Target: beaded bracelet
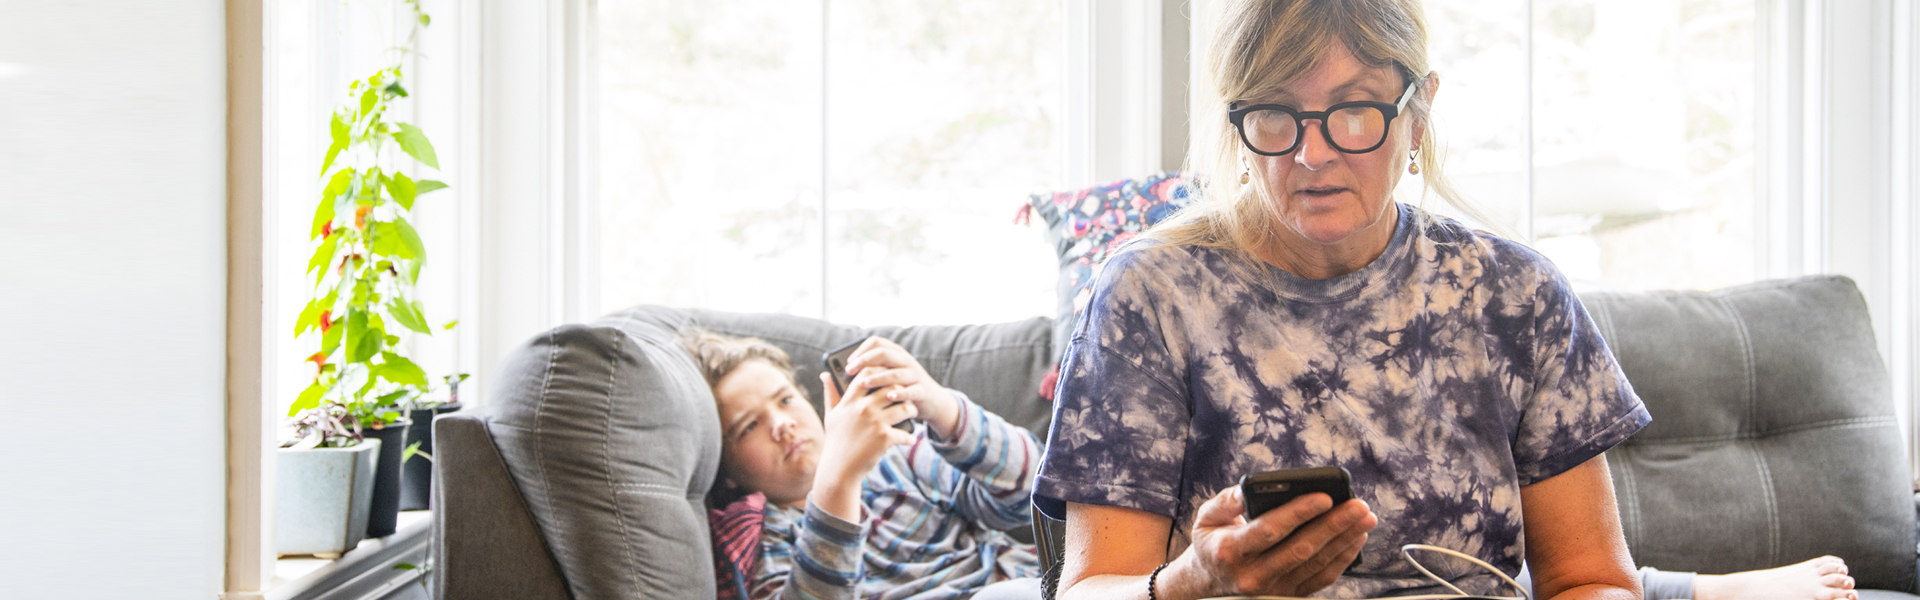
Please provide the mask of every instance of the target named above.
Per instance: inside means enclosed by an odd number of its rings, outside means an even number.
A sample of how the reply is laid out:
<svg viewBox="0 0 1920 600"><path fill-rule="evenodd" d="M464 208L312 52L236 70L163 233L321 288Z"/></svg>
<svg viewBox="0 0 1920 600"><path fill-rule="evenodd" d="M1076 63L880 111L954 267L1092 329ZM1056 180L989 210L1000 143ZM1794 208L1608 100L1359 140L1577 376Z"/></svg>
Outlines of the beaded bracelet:
<svg viewBox="0 0 1920 600"><path fill-rule="evenodd" d="M1148 600L1157 600L1156 591L1155 589L1156 585L1157 577L1163 569L1167 567L1169 563L1165 563L1155 568L1149 577L1148 584Z"/></svg>

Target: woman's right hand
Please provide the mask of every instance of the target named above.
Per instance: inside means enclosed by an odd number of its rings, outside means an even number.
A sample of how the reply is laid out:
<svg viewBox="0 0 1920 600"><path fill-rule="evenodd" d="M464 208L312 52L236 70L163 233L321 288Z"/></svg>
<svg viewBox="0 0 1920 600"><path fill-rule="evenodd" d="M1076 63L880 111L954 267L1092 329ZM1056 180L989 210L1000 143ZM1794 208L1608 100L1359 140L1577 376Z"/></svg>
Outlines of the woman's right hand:
<svg viewBox="0 0 1920 600"><path fill-rule="evenodd" d="M831 514L853 521L859 518L859 495L862 479L875 468L889 446L907 444L913 441L913 434L894 428L892 424L918 416L912 402L888 400L885 388L871 390L865 373L849 382L848 388L856 392L844 398L837 393L828 373L822 372L821 377L826 398L824 437L810 495L814 503Z"/></svg>
<svg viewBox="0 0 1920 600"><path fill-rule="evenodd" d="M1189 549L1167 567L1177 581L1170 581L1165 572L1161 577L1163 591L1169 582L1199 593L1193 597L1245 594L1305 596L1332 584L1357 556L1378 521L1365 503L1355 498L1335 508L1326 494L1312 494L1297 498L1250 521L1244 517L1244 503L1239 486L1231 486L1197 508Z"/></svg>

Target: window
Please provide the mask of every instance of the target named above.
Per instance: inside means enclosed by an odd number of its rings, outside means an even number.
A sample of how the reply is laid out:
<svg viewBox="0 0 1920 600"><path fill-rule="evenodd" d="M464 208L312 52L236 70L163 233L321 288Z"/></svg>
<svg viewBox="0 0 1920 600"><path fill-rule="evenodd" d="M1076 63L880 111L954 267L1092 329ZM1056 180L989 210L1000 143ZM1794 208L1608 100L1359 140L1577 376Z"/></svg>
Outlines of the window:
<svg viewBox="0 0 1920 600"><path fill-rule="evenodd" d="M1497 222L1553 259L1568 277L1586 286L1624 289L1717 288L1757 279L1755 165L1761 139L1756 134L1755 99L1760 96L1755 25L1759 11L1753 0L1698 0L1686 2L1598 2L1591 0L1538 0L1530 4L1487 0L1430 4L1432 63L1443 76L1436 111L1451 174L1472 199L1485 204Z"/></svg>
<svg viewBox="0 0 1920 600"><path fill-rule="evenodd" d="M1066 0L1056 3L846 0L787 3L603 0L598 3L599 61L599 201L596 313L638 303L786 312L862 324L983 322L1047 314L1051 260L1034 233L996 223L1026 192L1082 186L1175 163L1185 116L1175 85L1190 78L1185 59L1202 53L1217 0ZM1920 259L1911 235L1920 225L1910 199L1916 165L1912 47L1917 15L1908 6L1817 0L1462 0L1427 3L1432 64L1443 75L1436 122L1454 181L1500 230L1548 255L1581 289L1715 288L1768 278L1835 272L1853 277L1867 298L1908 431L1920 365L1920 285L1909 271ZM732 141L747 135L787 140L779 151ZM1419 198L1419 177L1407 177L1399 198Z"/></svg>
<svg viewBox="0 0 1920 600"><path fill-rule="evenodd" d="M1003 321L1048 314L1054 299L1052 256L1037 230L1011 224L1027 194L1061 187L1062 34L1059 3L1018 0L913 2L882 1L792 2L769 0L603 0L597 4L599 143L600 306L604 311L641 303L792 313L860 324L967 323Z"/></svg>

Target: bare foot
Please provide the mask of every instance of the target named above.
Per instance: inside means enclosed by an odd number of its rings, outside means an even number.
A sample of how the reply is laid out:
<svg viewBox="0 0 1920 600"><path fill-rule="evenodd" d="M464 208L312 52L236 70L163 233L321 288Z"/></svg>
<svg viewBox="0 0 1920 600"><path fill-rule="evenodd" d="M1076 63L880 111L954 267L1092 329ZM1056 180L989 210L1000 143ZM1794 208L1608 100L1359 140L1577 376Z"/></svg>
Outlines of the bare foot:
<svg viewBox="0 0 1920 600"><path fill-rule="evenodd" d="M1858 600L1858 594L1854 590L1855 583L1842 559L1832 556L1825 556L1778 568L1721 575L1700 574L1695 581L1695 600Z"/></svg>

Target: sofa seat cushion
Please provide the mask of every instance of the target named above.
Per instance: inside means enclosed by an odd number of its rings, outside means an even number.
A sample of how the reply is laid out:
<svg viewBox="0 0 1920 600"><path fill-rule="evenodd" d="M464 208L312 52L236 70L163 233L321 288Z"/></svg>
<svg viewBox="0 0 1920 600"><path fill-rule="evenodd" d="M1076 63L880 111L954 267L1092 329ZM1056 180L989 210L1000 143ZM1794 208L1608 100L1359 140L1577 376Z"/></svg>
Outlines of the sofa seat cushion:
<svg viewBox="0 0 1920 600"><path fill-rule="evenodd" d="M1863 298L1850 280L1833 275L1760 283L1714 291L1583 295L1584 301L1654 422L1608 454L1627 541L1637 563L1666 570L1724 573L1780 566L1831 553L1847 560L1860 588L1913 591L1916 579L1914 511L1903 444L1891 402L1889 377L1879 354Z"/></svg>

